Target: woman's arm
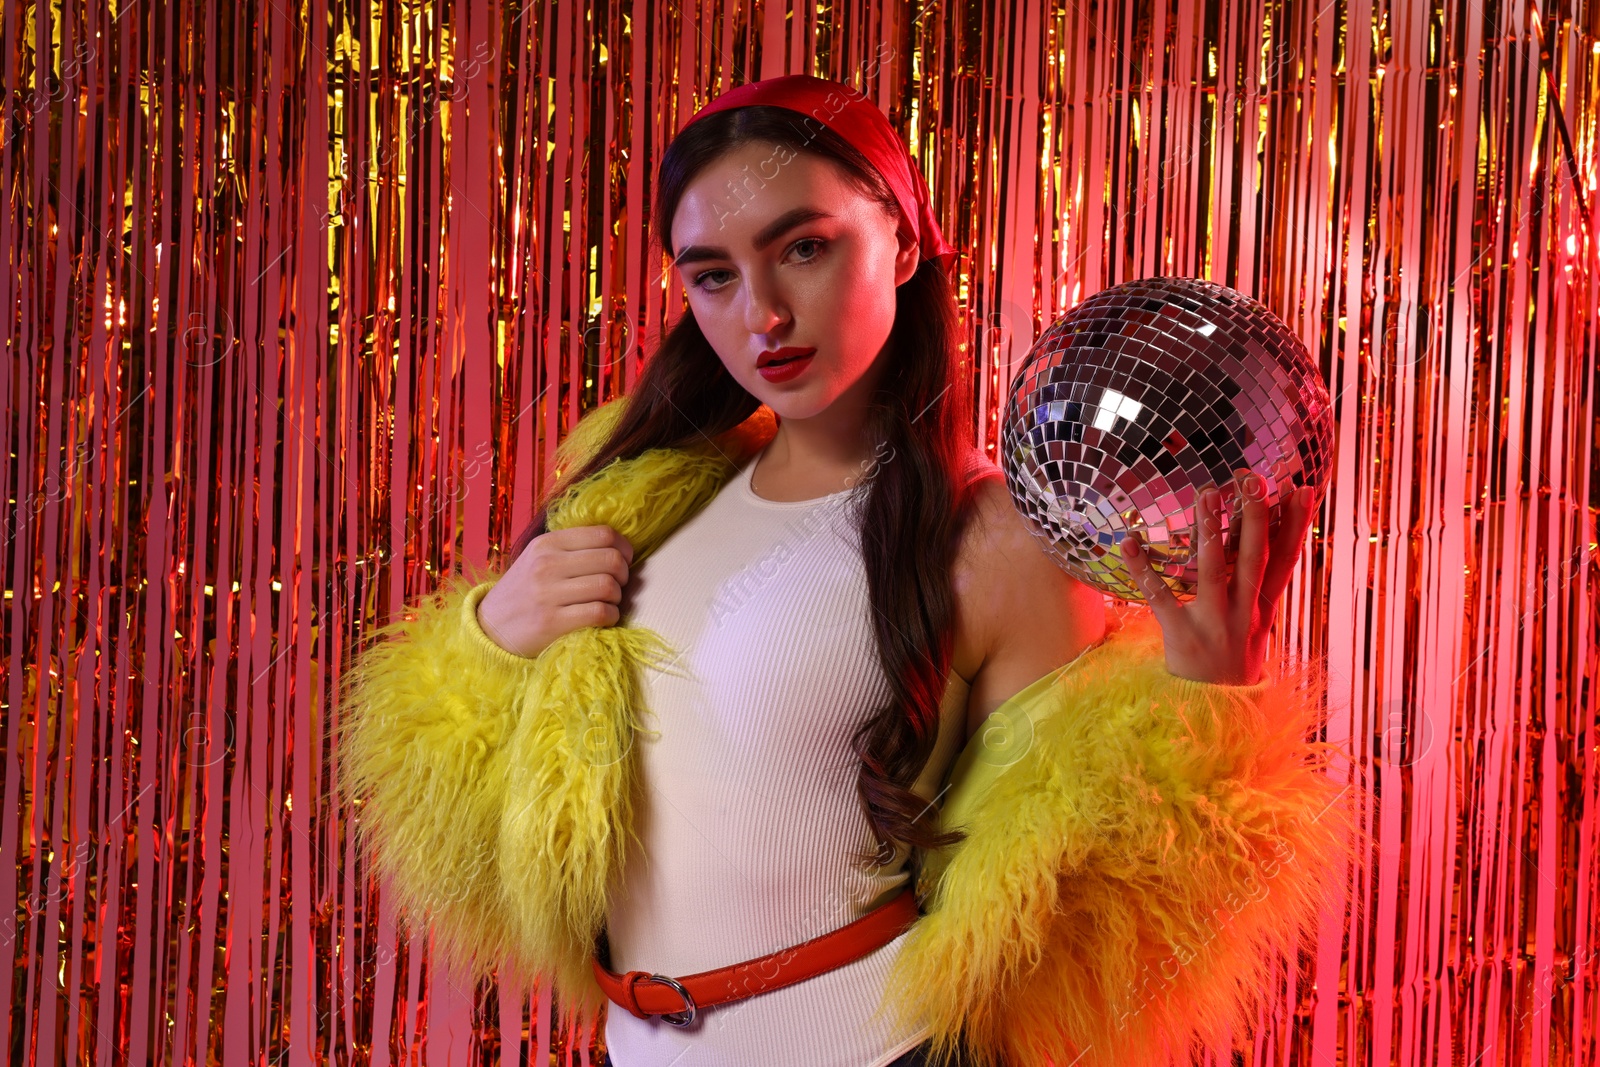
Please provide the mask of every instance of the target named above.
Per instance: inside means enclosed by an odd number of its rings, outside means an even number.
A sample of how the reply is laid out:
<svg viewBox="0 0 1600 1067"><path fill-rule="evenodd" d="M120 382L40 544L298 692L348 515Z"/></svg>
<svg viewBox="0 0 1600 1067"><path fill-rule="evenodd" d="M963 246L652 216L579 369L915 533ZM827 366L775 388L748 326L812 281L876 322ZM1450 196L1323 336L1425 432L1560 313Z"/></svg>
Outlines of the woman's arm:
<svg viewBox="0 0 1600 1067"><path fill-rule="evenodd" d="M465 963L477 977L505 961L512 949L495 863L505 795L505 747L530 679L531 661L504 651L484 634L476 619L477 604L492 582L474 587L457 577L377 633L351 669L341 706L338 764L341 788L355 805L357 832L374 874L389 891L400 916L434 930L436 951Z"/></svg>
<svg viewBox="0 0 1600 1067"><path fill-rule="evenodd" d="M587 1025L607 1003L593 972L592 951L626 855L638 790L637 760L627 758L644 714L636 693L637 667L670 659L673 651L658 634L633 626L585 626L560 635L533 658L516 657L488 640L475 609L487 586L469 589L457 579L384 632L359 660L344 707L340 778L355 800L373 869L393 888L402 911L431 925L441 952L483 973L551 981L562 997L564 1025ZM604 524L624 536L642 558L711 499L773 428L759 413L703 448L645 450L637 456L613 461L556 497L547 520L551 531ZM558 472L579 470L608 437L624 397L586 415L558 449Z"/></svg>
<svg viewBox="0 0 1600 1067"><path fill-rule="evenodd" d="M1176 677L1165 669L1161 631L1144 607L1115 613L1109 633L1096 642L1091 610L1048 572L1056 568L1034 541L1042 566L1003 534L989 568L977 571L994 607L983 612L994 643L984 669L1003 664L1003 701L971 705L977 728L950 771L941 820L968 833L961 846L925 856L919 880L925 911L897 961L887 1002L930 1029L936 1044L964 1043L993 1062L1136 1065L1160 1061L1165 1041L1181 1050L1192 1034L1209 1041L1244 1021L1258 989L1267 988L1273 952L1288 952L1343 881L1346 864L1359 856L1351 831L1346 785L1321 771L1329 746L1316 741L1324 687L1317 667L1278 668L1253 686L1210 685Z"/></svg>
<svg viewBox="0 0 1600 1067"><path fill-rule="evenodd" d="M1042 675L1068 662L1104 637L1108 620L1103 594L1069 575L1050 558L1017 511L1001 477L986 477L975 485L973 518L964 533L954 577L962 641L971 647L977 666L971 676L966 731L968 741L979 732L990 713Z"/></svg>
<svg viewBox="0 0 1600 1067"><path fill-rule="evenodd" d="M569 704L565 681L592 677L572 665L592 643L558 640L537 657L522 657L504 649L485 633L477 607L498 578L476 585L456 576L369 638L344 680L337 749L340 787L356 808L356 832L371 870L404 922L433 932L435 952L481 977L493 970L530 980L556 977L571 1004L591 1012L600 1003L581 943L565 935L556 880L542 876L527 854L545 854L545 832L556 824L546 807L608 784L617 768L574 774L571 765L588 755L583 745L566 743L566 718L550 708ZM621 413L625 397L588 413L558 448L557 476L579 466L600 447ZM648 637L611 629L595 642L644 646Z"/></svg>

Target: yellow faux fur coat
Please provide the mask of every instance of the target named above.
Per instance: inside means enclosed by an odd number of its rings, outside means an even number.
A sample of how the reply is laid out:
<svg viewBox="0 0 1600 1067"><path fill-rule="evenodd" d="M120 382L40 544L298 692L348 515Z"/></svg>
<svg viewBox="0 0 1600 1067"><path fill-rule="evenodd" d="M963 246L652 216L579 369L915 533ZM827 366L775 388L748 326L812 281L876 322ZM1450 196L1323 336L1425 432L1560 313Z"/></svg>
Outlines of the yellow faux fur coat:
<svg viewBox="0 0 1600 1067"><path fill-rule="evenodd" d="M1116 623L1103 642L1024 689L993 713L1005 729L979 731L954 763L940 817L968 835L957 847L920 857L921 916L905 942L880 1009L931 1031L937 1054L961 1044L985 1064L1157 1065L1246 1022L1259 990L1271 989L1277 953L1289 954L1346 880L1347 864L1359 858L1349 788L1325 771L1331 746L1319 741L1320 671L1280 668L1247 688L1176 679L1165 670L1159 627L1142 607ZM531 660L504 652L477 627L475 607L492 582L471 586L457 578L379 632L348 673L338 737L340 783L357 808L358 840L401 915L432 928L436 951L472 971L554 983L566 1023L593 1024L605 1000L590 971L590 954L622 870L638 783L630 734L640 728L635 671L670 651L657 635L622 624L568 633ZM548 528L607 523L632 541L636 567L672 530L706 504L776 427L765 409L706 449L662 449L612 464L554 500ZM558 450L557 477L595 453L620 415L624 397L587 415ZM1010 747L996 758L996 736Z"/></svg>

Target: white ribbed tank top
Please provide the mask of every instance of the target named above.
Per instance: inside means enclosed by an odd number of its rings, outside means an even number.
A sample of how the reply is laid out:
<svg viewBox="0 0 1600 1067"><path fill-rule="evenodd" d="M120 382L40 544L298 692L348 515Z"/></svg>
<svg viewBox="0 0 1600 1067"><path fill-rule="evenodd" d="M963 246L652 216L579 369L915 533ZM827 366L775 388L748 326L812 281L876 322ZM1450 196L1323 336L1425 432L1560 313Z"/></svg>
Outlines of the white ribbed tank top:
<svg viewBox="0 0 1600 1067"><path fill-rule="evenodd" d="M631 573L619 606L624 620L659 633L679 654L665 669L647 668L639 676L647 731L636 736L643 787L622 882L606 916L612 968L682 976L751 959L834 930L887 900L910 878L905 849L871 876L851 865L851 853L876 843L855 785L858 762L848 743L853 729L890 697L873 637L867 581L853 512L867 492L866 484L813 500L775 503L756 496L750 485L756 459L747 462L704 509L677 529ZM704 1009L686 1029L609 1005L604 1037L615 1067L881 1067L921 1042L927 1033L895 1030L887 1018L871 1019L905 934L854 963L784 988ZM937 748L917 787L933 798L963 740L967 684L951 671Z"/></svg>

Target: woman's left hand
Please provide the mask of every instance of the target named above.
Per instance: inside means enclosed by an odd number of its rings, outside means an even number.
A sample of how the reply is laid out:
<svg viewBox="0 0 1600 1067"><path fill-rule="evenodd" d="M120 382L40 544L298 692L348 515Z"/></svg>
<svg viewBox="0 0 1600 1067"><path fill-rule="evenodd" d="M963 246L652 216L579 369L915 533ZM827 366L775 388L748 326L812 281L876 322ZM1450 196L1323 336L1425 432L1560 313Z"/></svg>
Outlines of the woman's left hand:
<svg viewBox="0 0 1600 1067"><path fill-rule="evenodd" d="M1241 471L1237 490L1243 502L1242 512L1235 510L1237 557L1230 576L1222 545L1220 507L1223 491L1213 488L1201 493L1197 592L1188 605L1180 602L1151 564L1137 534L1129 533L1122 540L1123 559L1163 630L1166 668L1171 674L1200 682L1247 685L1260 682L1271 623L1303 544L1303 537L1322 494L1315 487L1304 487L1292 494L1282 513L1269 549L1265 484L1259 475Z"/></svg>

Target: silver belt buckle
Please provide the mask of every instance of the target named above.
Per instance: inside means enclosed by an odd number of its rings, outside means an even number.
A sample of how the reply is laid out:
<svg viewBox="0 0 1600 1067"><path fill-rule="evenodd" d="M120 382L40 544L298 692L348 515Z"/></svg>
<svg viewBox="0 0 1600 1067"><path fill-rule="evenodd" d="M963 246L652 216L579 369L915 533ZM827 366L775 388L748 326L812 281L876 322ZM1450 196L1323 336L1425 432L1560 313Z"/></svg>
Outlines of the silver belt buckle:
<svg viewBox="0 0 1600 1067"><path fill-rule="evenodd" d="M674 989L683 999L688 1006L685 1010L680 1012L663 1013L658 1017L675 1026L686 1027L693 1022L697 1014L697 1006L688 992L678 981L669 976L661 974L650 974L649 979L653 981L658 981Z"/></svg>

